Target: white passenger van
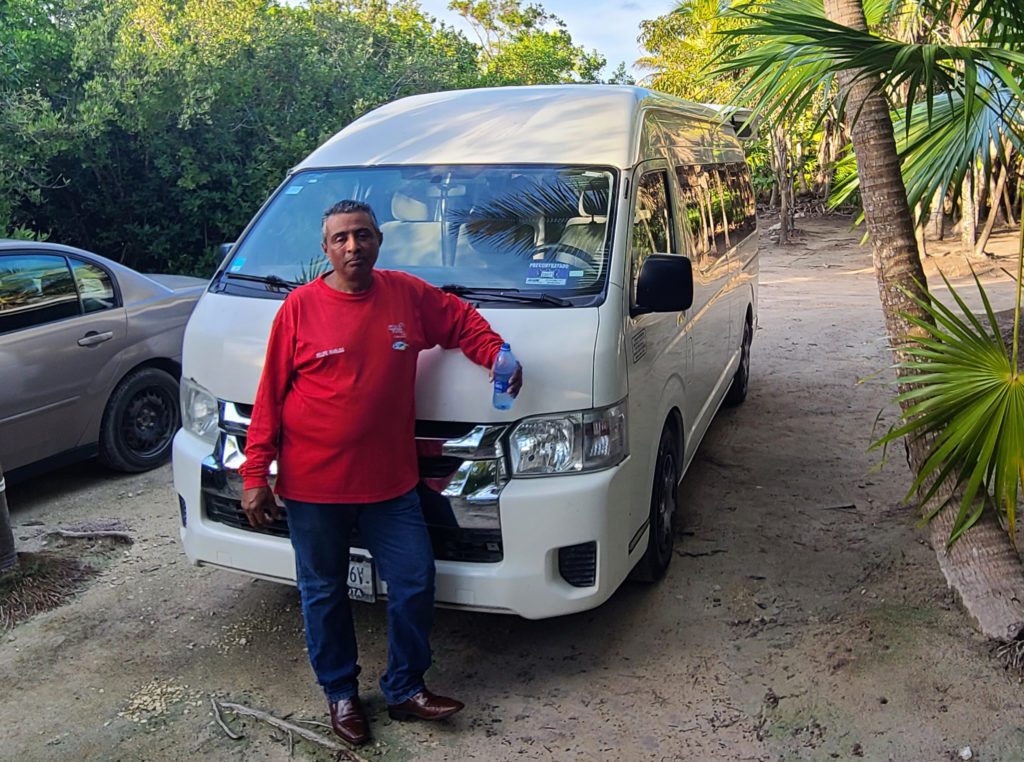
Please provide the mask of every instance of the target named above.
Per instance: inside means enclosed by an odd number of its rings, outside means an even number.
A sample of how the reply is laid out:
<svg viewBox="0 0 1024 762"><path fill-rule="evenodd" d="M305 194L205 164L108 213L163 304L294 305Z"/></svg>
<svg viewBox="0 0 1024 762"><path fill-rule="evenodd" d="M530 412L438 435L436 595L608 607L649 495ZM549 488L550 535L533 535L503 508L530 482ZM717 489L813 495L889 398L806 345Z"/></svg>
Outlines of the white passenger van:
<svg viewBox="0 0 1024 762"><path fill-rule="evenodd" d="M592 608L604 602L629 575L650 581L662 576L672 557L673 528L686 501L677 502L678 484L720 404L742 402L747 392L751 341L757 322L757 238L754 198L734 116L633 86L574 85L439 92L395 101L354 121L295 167L233 245L187 324L183 360L183 427L173 444L174 482L180 499L182 543L192 562L292 584L295 572L286 520L259 531L250 528L239 504L245 438L272 320L290 288L326 271L321 248L321 212L341 198L366 201L376 210L384 237L377 267L403 270L471 301L510 344L525 369L525 387L510 411L493 408L487 372L456 351L431 350L420 355L416 399L422 495L436 555L438 604L543 618ZM357 539L350 572L350 596L368 600L387 593Z"/></svg>

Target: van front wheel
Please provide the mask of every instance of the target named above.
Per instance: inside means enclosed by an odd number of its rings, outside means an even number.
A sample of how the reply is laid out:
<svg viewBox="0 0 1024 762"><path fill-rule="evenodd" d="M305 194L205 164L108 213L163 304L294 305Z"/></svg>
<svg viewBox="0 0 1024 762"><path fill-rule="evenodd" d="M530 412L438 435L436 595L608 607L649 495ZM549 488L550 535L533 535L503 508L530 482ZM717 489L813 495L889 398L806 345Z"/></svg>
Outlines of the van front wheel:
<svg viewBox="0 0 1024 762"><path fill-rule="evenodd" d="M744 332L741 346L740 361L730 386L724 398L724 404L728 406L736 406L744 402L747 396L749 384L751 349L753 331L751 323L745 319L744 326Z"/></svg>
<svg viewBox="0 0 1024 762"><path fill-rule="evenodd" d="M678 500L678 485L680 465L673 434L667 425L663 430L659 444L651 500L648 548L631 574L632 579L644 582L654 582L664 576L672 557Z"/></svg>

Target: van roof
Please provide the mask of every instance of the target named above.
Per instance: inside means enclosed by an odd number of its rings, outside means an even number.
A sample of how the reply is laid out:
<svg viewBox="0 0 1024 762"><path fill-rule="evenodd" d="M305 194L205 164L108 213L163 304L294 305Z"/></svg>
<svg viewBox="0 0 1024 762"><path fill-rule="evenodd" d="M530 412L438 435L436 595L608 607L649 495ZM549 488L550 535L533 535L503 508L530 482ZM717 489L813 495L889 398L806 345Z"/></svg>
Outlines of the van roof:
<svg viewBox="0 0 1024 762"><path fill-rule="evenodd" d="M625 168L637 162L638 121L642 108L663 107L700 121L721 122L721 111L633 85L559 85L549 86L506 87L438 92L408 97L387 104L356 119L305 158L295 169L398 164L448 164L545 163L603 165Z"/></svg>

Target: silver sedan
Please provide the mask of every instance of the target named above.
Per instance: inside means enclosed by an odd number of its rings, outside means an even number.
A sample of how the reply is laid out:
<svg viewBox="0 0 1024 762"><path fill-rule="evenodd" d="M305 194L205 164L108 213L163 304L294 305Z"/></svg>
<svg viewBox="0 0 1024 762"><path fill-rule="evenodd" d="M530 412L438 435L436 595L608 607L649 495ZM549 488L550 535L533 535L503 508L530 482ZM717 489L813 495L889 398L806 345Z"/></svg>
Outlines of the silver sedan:
<svg viewBox="0 0 1024 762"><path fill-rule="evenodd" d="M100 256L67 246L0 239L0 463L10 482L68 462L98 455L104 464L121 471L144 471L167 461L180 419L178 393L183 332L188 318L207 282L186 276L143 275Z"/></svg>

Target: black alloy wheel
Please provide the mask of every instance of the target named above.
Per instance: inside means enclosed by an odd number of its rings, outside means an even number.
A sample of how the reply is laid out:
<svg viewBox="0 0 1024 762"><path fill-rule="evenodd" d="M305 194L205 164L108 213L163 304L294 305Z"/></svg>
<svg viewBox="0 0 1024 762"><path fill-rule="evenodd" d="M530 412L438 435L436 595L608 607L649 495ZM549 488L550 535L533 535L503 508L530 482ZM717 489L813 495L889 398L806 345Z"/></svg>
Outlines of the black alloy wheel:
<svg viewBox="0 0 1024 762"><path fill-rule="evenodd" d="M149 470L166 462L170 455L173 438L180 424L178 380L159 368L143 368L130 373L115 389L105 409L100 431L100 458L108 466L120 471L135 472Z"/></svg>
<svg viewBox="0 0 1024 762"><path fill-rule="evenodd" d="M663 430L659 444L652 490L649 523L649 537L647 550L634 569L631 577L637 581L652 582L663 577L672 559L678 507L678 487L680 464L672 431L667 425Z"/></svg>

